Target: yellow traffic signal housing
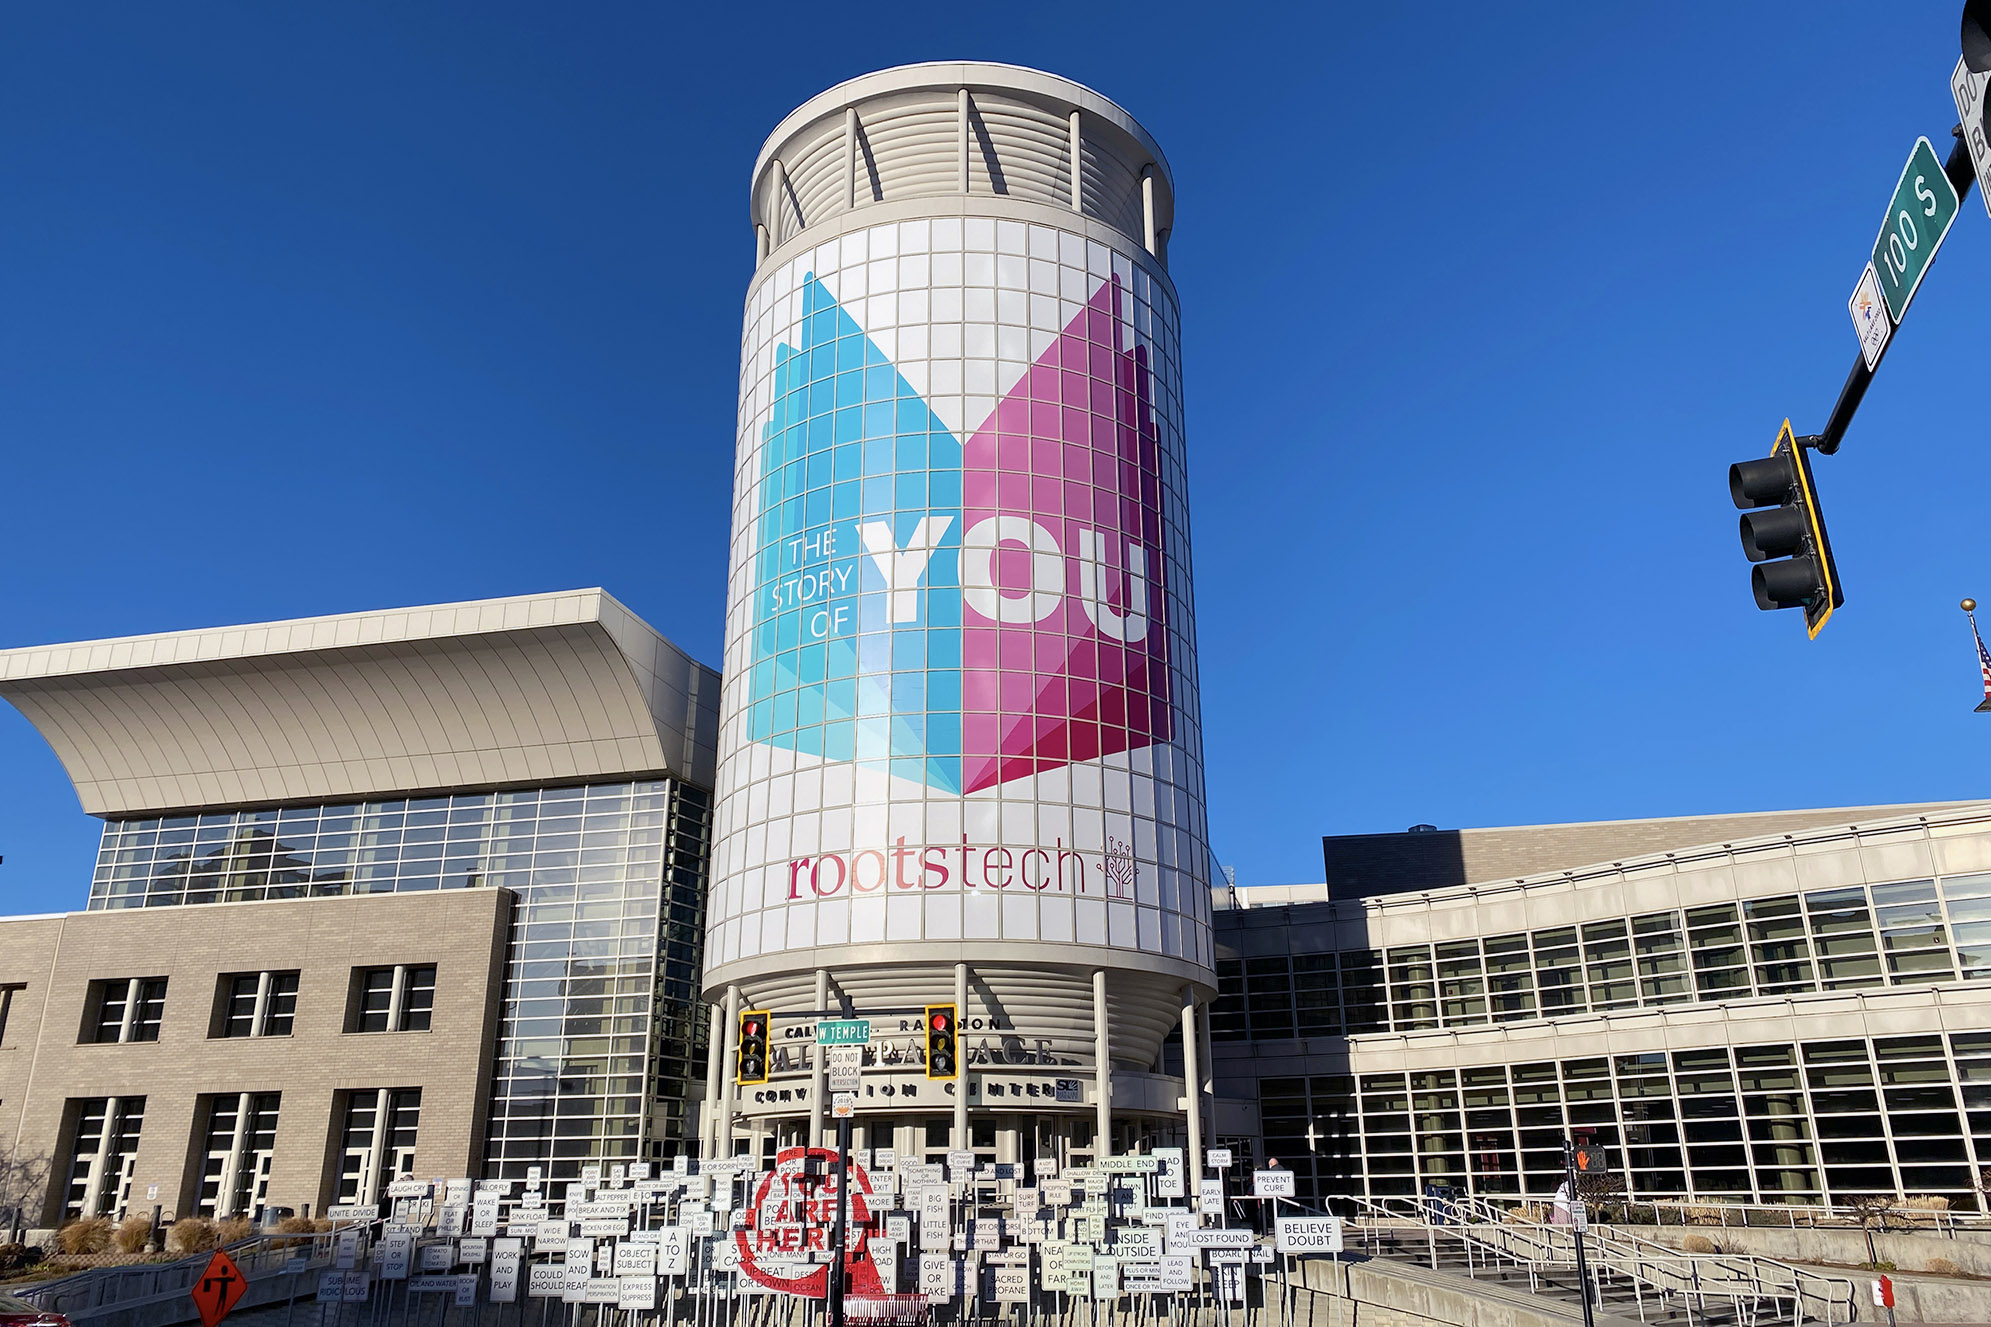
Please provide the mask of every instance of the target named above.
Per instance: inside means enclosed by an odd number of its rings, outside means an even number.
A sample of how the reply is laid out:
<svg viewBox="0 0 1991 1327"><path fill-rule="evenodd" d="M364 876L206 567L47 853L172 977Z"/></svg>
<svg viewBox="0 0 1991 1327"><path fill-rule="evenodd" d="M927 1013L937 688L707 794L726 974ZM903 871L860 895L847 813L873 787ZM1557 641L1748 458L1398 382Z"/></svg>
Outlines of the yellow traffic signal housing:
<svg viewBox="0 0 1991 1327"><path fill-rule="evenodd" d="M955 1004L925 1005L924 1031L925 1047L925 1077L930 1080L950 1080L958 1078L960 1073L958 1026L958 1010Z"/></svg>
<svg viewBox="0 0 1991 1327"><path fill-rule="evenodd" d="M769 1077L769 1036L770 1012L763 1010L741 1011L739 1018L736 1064L736 1082L741 1086L764 1084Z"/></svg>

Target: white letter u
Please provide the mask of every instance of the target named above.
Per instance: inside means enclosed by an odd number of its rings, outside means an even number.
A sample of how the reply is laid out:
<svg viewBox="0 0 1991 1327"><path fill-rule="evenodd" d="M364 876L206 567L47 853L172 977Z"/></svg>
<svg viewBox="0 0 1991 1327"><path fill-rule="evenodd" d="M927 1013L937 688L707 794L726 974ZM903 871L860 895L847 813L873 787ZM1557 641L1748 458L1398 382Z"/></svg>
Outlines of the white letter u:
<svg viewBox="0 0 1991 1327"><path fill-rule="evenodd" d="M1141 643L1148 633L1150 621L1147 610L1148 590L1145 546L1130 539L1127 546L1127 587L1125 612L1114 609L1107 599L1106 584L1108 567L1105 561L1105 541L1097 531L1081 529L1078 533L1079 599L1086 614L1101 635L1118 642L1130 644Z"/></svg>

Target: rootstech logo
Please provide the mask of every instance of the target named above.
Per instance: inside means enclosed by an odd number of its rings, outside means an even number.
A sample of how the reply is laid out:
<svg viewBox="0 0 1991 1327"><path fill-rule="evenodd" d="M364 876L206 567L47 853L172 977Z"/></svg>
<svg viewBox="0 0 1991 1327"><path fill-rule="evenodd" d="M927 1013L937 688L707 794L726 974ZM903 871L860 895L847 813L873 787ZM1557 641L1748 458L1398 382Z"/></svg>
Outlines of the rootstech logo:
<svg viewBox="0 0 1991 1327"><path fill-rule="evenodd" d="M946 791L971 792L1071 763L1149 745L1172 735L1161 465L1147 352L1127 328L1120 282L1108 279L964 443L955 437L819 280L805 279L798 343L777 348L776 395L759 452L749 738L878 769Z"/></svg>

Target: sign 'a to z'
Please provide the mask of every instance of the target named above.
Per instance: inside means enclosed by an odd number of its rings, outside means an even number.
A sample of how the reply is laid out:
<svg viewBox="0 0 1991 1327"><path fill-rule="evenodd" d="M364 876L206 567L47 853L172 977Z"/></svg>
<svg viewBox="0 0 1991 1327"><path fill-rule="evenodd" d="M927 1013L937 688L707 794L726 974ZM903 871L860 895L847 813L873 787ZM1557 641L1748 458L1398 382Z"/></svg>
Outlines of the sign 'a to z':
<svg viewBox="0 0 1991 1327"><path fill-rule="evenodd" d="M1898 326L1930 263L1959 212L1960 199L1927 137L1919 138L1904 169L1872 251L1872 265L1879 279L1880 290L1893 320Z"/></svg>

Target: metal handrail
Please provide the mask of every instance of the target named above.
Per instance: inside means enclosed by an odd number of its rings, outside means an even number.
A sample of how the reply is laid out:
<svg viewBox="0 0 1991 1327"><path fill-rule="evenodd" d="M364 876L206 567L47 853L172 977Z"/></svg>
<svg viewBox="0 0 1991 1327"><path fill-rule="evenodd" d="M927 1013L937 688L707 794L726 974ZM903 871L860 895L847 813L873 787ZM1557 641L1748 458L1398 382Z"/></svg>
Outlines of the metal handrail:
<svg viewBox="0 0 1991 1327"><path fill-rule="evenodd" d="M1651 1198L1619 1193L1603 1201L1630 1209L1652 1208L1656 1224L1689 1227L1699 1224L1747 1226L1751 1224L1795 1228L1842 1224L1853 1227L1874 1221L1875 1214L1850 1205L1761 1203L1733 1201L1725 1198ZM1991 1214L1906 1206L1907 1197L1890 1197L1891 1205L1880 1216L1885 1229L1897 1224L1911 1230L1934 1229L1953 1236L1960 1229L1991 1230ZM1500 1201L1547 1206L1556 1200L1551 1195L1515 1194L1494 1196ZM1693 1219L1694 1214L1714 1214L1714 1222ZM1776 1218L1771 1221L1750 1222L1752 1214Z"/></svg>
<svg viewBox="0 0 1991 1327"><path fill-rule="evenodd" d="M204 1250L173 1261L90 1269L12 1292L48 1311L75 1318L115 1306L187 1294L215 1251ZM331 1261L336 1232L261 1232L219 1247L227 1250L249 1281L270 1275L301 1254L308 1268Z"/></svg>
<svg viewBox="0 0 1991 1327"><path fill-rule="evenodd" d="M1816 1305L1828 1323L1853 1321L1857 1304L1852 1280L1829 1276L1759 1255L1692 1255L1604 1225L1591 1225L1586 1232L1586 1252L1592 1271L1601 1279L1615 1276L1629 1282L1643 1318L1647 1291L1661 1300L1678 1294L1702 1305L1710 1297L1742 1302L1787 1304L1794 1321L1804 1318L1808 1306ZM1374 1200L1355 1198L1344 1201L1372 1222L1404 1223L1421 1229L1432 1248L1439 1237L1456 1239L1467 1248L1470 1271L1472 1248L1527 1268L1532 1290L1538 1290L1540 1271L1575 1267L1574 1228L1535 1220L1520 1208L1508 1208L1483 1197L1467 1195L1444 1199Z"/></svg>

